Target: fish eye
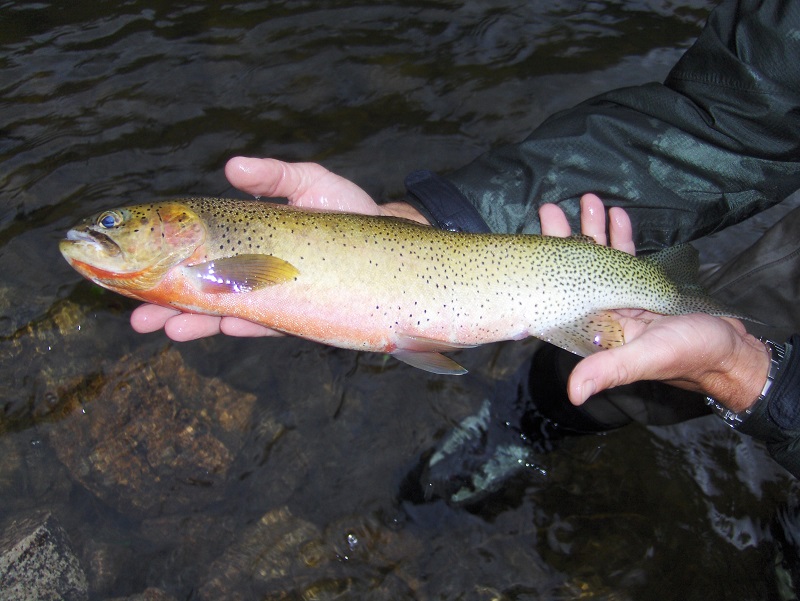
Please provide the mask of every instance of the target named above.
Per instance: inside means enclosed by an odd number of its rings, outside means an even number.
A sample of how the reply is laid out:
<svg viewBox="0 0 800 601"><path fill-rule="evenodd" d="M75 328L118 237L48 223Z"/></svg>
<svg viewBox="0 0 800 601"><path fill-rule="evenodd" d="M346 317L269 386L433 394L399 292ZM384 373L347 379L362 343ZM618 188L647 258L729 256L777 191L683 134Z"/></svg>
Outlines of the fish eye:
<svg viewBox="0 0 800 601"><path fill-rule="evenodd" d="M105 229L110 229L115 227L121 224L123 220L122 216L118 213L114 211L106 211L99 216L97 220L97 224L101 227Z"/></svg>

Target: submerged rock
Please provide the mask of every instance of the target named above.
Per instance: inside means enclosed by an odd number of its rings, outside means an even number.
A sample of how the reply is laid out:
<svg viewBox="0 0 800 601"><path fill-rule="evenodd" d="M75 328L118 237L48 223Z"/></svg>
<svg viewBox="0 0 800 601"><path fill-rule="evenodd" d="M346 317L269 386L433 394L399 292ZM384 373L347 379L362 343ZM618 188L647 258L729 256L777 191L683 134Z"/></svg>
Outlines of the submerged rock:
<svg viewBox="0 0 800 601"><path fill-rule="evenodd" d="M212 565L209 571L212 575L199 590L199 597L204 600L226 599L233 601L253 598L247 592L292 589L298 581L313 581L317 575L316 568L330 559L318 553L313 541L319 539L320 533L314 525L296 517L286 508L279 508L266 514L220 557Z"/></svg>
<svg viewBox="0 0 800 601"><path fill-rule="evenodd" d="M176 601L175 597L172 596L159 589L150 587L145 590L141 593L136 594L126 597L116 597L112 599L108 599L105 601Z"/></svg>
<svg viewBox="0 0 800 601"><path fill-rule="evenodd" d="M59 513L66 508L74 485L68 477L66 468L56 459L45 440L39 437L37 431L30 431L8 433L0 435L0 512L5 516L13 516L20 512L26 512L34 508L45 508L49 511Z"/></svg>
<svg viewBox="0 0 800 601"><path fill-rule="evenodd" d="M129 573L131 563L135 560L134 553L128 545L112 543L90 539L84 543L82 555L83 563L86 567L90 593L93 599L98 598L102 595L110 594L114 592L122 574Z"/></svg>
<svg viewBox="0 0 800 601"><path fill-rule="evenodd" d="M14 520L5 525L0 536L0 589L3 601L80 601L88 599L88 585L86 576L66 534L56 518L49 513Z"/></svg>
<svg viewBox="0 0 800 601"><path fill-rule="evenodd" d="M59 392L66 417L54 424L50 432L51 444L73 478L109 505L127 515L145 516L198 508L221 498L229 469L242 443L252 412L256 396L235 390L218 379L203 377L185 365L179 352L171 347L151 357L129 356L92 377L88 377Z"/></svg>
<svg viewBox="0 0 800 601"><path fill-rule="evenodd" d="M270 600L355 598L384 599L412 599L415 579L404 572L403 565L409 557L414 557L422 551L417 540L385 525L377 517L351 516L336 520L323 530L303 519L297 517L285 506L269 512L244 532L208 569L210 576L198 591L201 600L245 600L255 598Z"/></svg>
<svg viewBox="0 0 800 601"><path fill-rule="evenodd" d="M63 408L57 391L65 382L88 373L98 373L106 363L123 355L130 339L128 323L119 314L118 302L107 295L90 294L88 298L62 299L55 302L47 312L5 336L0 336L0 396L3 400L0 410L0 433L26 430L39 423L58 418Z"/></svg>

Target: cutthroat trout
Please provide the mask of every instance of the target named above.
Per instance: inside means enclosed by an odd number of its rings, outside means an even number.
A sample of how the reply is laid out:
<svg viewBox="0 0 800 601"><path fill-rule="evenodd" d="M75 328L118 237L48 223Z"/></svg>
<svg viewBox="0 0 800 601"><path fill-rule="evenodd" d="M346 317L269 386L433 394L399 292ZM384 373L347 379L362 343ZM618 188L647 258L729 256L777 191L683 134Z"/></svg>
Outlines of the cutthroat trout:
<svg viewBox="0 0 800 601"><path fill-rule="evenodd" d="M71 229L59 247L65 258L83 276L108 289L133 298L194 313L240 317L283 332L341 348L388 353L413 366L436 373L461 374L467 370L440 353L497 341L537 337L582 356L625 343L622 330L609 311L631 307L663 314L703 313L733 315L688 282L697 270L696 252L689 246L670 248L649 258L638 258L579 237L561 238L532 235L473 234L449 232L399 219L307 210L267 202L206 198L188 198L109 210L87 218Z"/></svg>

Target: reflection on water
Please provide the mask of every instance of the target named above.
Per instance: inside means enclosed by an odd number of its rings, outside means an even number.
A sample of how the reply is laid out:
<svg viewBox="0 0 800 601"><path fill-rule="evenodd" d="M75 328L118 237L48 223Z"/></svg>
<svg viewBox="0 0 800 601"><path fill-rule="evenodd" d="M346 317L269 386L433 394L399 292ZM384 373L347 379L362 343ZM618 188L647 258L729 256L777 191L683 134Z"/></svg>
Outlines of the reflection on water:
<svg viewBox="0 0 800 601"><path fill-rule="evenodd" d="M56 241L74 220L108 205L186 194L233 195L220 170L234 153L320 161L383 198L400 196L403 176L417 167L443 171L461 165L493 144L519 139L550 113L607 89L661 78L696 34L710 6L704 1L441 2L374 4L347 2L174 3L150 1L111 3L8 2L0 5L0 254L4 268L0 284L0 518L20 520L48 513L69 539L69 549L95 600L137 594L150 586L175 599L267 598L518 599L769 598L777 594L772 523L777 508L790 501L790 484L756 447L710 422L653 430L632 427L603 437L571 439L545 456L508 491L477 512L398 500L403 478L454 425L478 411L498 380L511 375L532 350L528 344L497 345L463 353L472 374L460 379L422 374L382 357L329 349L299 341L213 339L171 346L162 334L136 336L126 322L133 303L83 283L58 256Z"/></svg>

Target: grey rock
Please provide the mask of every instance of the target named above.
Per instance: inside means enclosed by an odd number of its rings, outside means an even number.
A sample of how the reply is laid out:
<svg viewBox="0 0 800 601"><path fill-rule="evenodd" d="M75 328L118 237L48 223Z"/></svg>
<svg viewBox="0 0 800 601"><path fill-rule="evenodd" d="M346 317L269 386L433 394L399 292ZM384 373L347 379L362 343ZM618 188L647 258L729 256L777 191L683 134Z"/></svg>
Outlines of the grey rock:
<svg viewBox="0 0 800 601"><path fill-rule="evenodd" d="M16 519L5 525L0 540L0 601L80 601L88 599L88 585L86 576L66 534L56 518L48 513Z"/></svg>

